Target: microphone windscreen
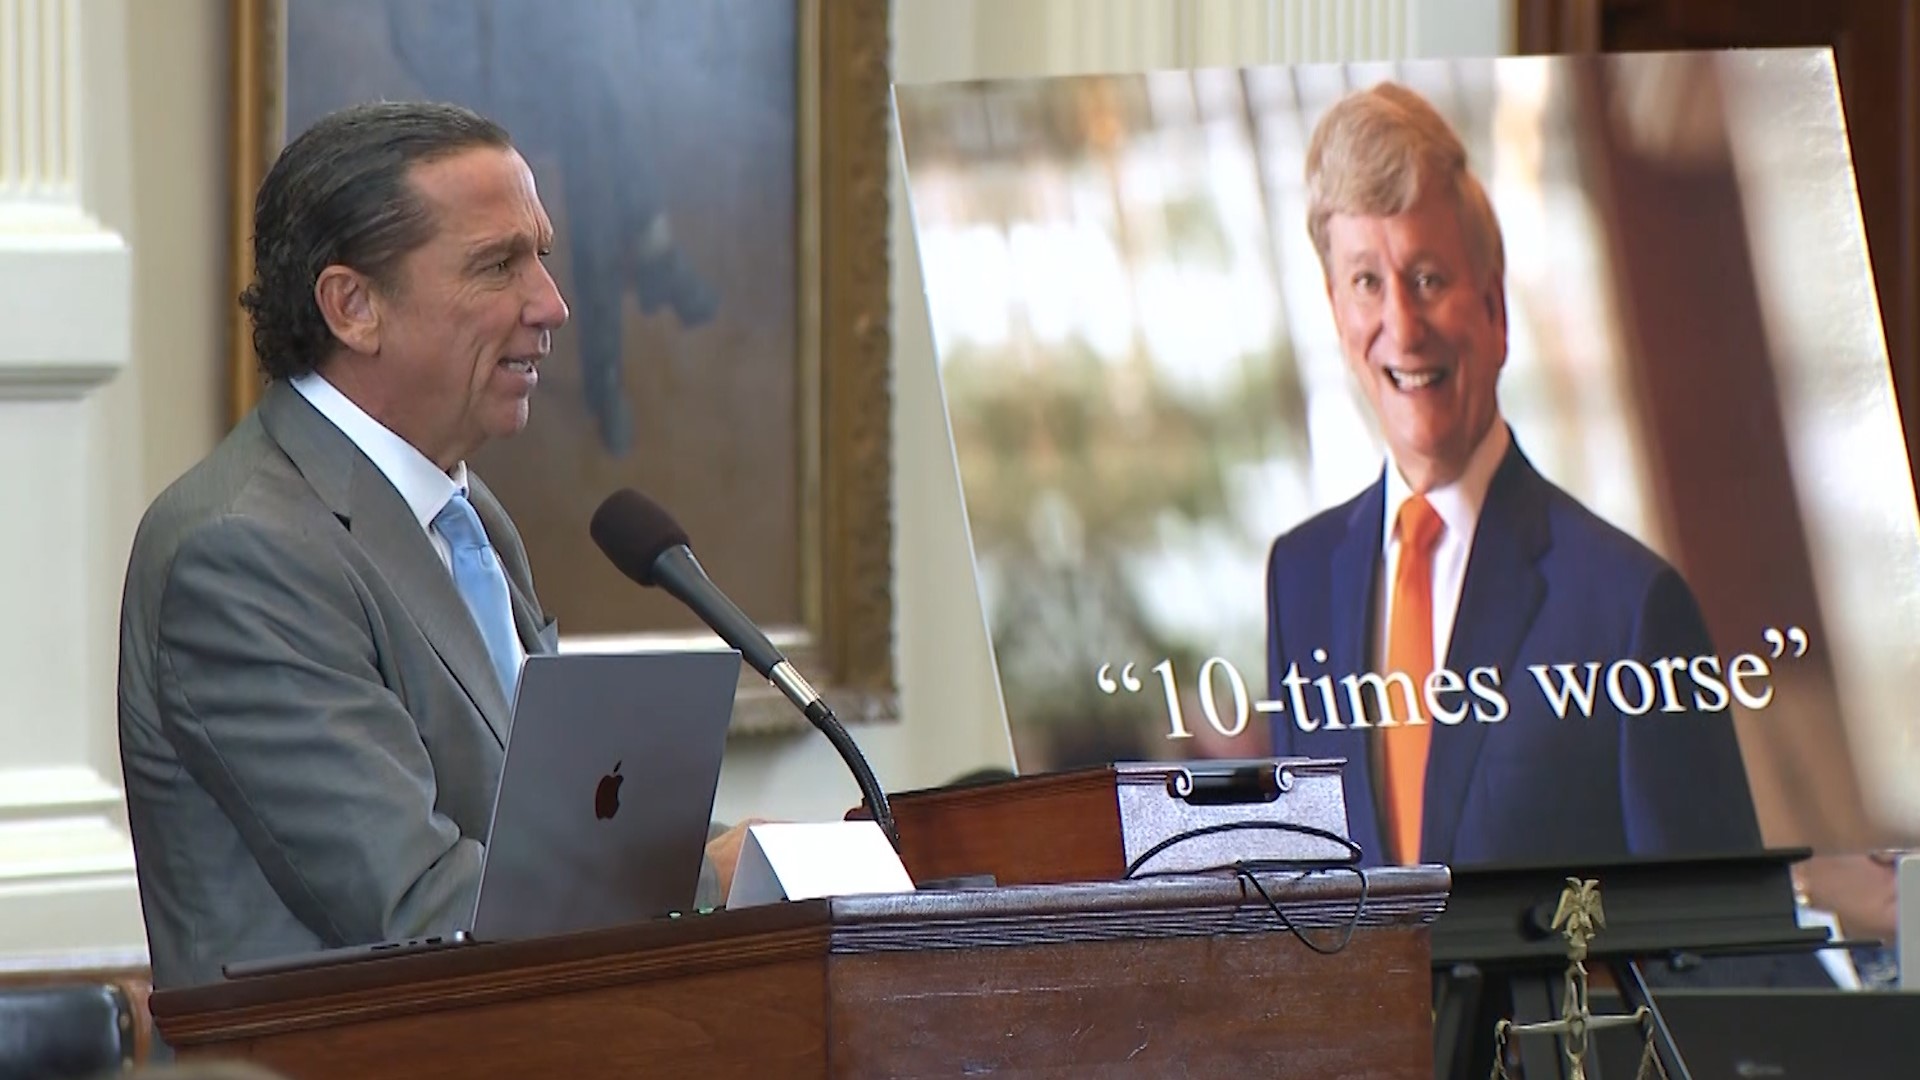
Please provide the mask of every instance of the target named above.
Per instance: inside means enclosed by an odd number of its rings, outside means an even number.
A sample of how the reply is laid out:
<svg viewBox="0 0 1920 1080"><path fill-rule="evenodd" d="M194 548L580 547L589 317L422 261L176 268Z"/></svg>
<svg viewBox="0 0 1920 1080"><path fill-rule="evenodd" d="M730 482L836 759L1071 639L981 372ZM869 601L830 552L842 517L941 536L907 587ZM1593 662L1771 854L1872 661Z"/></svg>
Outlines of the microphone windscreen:
<svg viewBox="0 0 1920 1080"><path fill-rule="evenodd" d="M657 585L653 571L660 555L673 546L691 545L686 533L668 512L647 496L631 489L622 489L608 496L597 509L590 522L590 533L595 543L619 570L640 584L651 587Z"/></svg>

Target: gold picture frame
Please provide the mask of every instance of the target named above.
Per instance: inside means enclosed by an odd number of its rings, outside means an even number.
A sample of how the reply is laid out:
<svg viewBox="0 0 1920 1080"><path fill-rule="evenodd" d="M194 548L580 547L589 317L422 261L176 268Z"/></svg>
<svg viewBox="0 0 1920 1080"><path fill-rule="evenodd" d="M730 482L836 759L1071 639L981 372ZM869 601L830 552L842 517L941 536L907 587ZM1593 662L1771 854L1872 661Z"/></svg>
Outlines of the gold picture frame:
<svg viewBox="0 0 1920 1080"><path fill-rule="evenodd" d="M898 714L893 649L889 248L888 244L889 0L793 0L798 20L796 139L798 331L796 363L799 443L794 456L799 512L799 625L767 627L768 633L849 724L892 721ZM252 198L284 138L287 0L230 0L232 101L230 295L236 296L251 278ZM763 678L744 668L731 731L744 734L802 729L807 723ZM263 386L245 313L235 303L230 310L229 422L236 422L252 408ZM587 649L641 645L711 645L712 638L662 633L578 643Z"/></svg>

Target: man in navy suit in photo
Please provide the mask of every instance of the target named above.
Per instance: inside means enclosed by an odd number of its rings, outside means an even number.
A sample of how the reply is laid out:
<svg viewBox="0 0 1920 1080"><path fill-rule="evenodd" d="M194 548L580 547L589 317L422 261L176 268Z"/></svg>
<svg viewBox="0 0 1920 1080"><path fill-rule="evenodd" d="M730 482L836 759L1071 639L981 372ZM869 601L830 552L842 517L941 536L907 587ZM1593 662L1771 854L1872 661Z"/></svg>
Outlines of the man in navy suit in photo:
<svg viewBox="0 0 1920 1080"><path fill-rule="evenodd" d="M1301 524L1274 542L1268 572L1269 660L1275 754L1344 759L1350 828L1368 863L1543 863L1759 850L1761 840L1724 690L1713 692L1717 664L1689 667L1691 659L1716 653L1695 599L1675 568L1537 473L1501 415L1496 386L1508 352L1504 254L1499 225L1457 135L1428 103L1406 88L1386 83L1342 99L1317 125L1306 158L1309 218L1344 356L1377 417L1389 452L1379 479L1356 497ZM1544 665L1555 688L1566 690L1552 666L1571 664L1575 682L1586 682L1586 662L1599 662L1589 716L1576 706L1558 716L1529 667ZM1606 692L1610 665L1635 660L1615 673L1618 701Z"/></svg>

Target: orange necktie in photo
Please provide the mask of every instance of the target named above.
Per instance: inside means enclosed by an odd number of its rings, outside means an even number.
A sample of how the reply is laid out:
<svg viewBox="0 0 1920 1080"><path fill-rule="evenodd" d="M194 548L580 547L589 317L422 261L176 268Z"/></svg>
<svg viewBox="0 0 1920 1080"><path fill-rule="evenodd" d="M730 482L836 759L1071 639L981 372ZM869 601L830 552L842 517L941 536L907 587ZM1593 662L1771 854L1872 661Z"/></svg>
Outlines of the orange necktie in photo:
<svg viewBox="0 0 1920 1080"><path fill-rule="evenodd" d="M1386 672L1402 672L1412 681L1417 707L1424 720L1424 686L1434 664L1432 570L1434 550L1445 524L1425 499L1415 494L1401 505L1396 526L1401 546L1393 587ZM1419 862L1425 772L1432 731L1431 722L1407 725L1407 716L1395 711L1396 725L1382 729L1387 838L1392 861L1405 865ZM1401 699L1394 695L1386 699L1390 709Z"/></svg>

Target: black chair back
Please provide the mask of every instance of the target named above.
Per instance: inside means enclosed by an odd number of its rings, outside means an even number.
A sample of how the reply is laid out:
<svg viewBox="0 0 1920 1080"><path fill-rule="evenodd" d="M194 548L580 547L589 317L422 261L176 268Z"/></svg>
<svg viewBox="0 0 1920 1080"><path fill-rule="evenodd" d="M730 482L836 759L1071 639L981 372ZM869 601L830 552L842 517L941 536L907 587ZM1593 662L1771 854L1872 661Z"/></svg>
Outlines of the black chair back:
<svg viewBox="0 0 1920 1080"><path fill-rule="evenodd" d="M0 988L0 1080L88 1080L129 1067L134 1061L134 1019L128 997L116 986L90 983L26 987Z"/></svg>

